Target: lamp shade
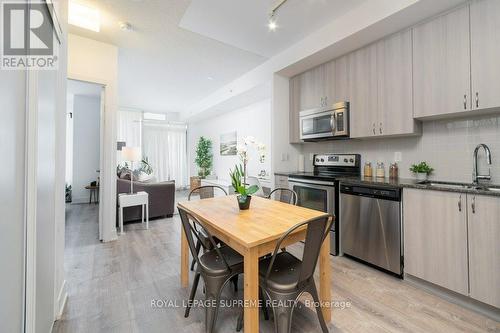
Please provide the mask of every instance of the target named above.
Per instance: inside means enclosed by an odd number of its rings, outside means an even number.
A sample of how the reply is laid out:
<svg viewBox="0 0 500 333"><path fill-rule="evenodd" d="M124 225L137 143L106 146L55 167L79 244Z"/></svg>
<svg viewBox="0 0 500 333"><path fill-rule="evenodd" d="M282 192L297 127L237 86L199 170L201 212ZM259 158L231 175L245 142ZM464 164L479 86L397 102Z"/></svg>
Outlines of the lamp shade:
<svg viewBox="0 0 500 333"><path fill-rule="evenodd" d="M123 160L132 162L141 161L142 157L141 148L139 147L123 147L121 151Z"/></svg>

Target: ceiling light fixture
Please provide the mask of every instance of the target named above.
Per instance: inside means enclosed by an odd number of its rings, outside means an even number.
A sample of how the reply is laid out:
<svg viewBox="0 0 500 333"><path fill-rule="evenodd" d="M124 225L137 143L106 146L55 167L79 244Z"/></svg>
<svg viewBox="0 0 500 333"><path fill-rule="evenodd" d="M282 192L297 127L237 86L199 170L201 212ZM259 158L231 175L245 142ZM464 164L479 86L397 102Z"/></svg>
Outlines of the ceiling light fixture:
<svg viewBox="0 0 500 333"><path fill-rule="evenodd" d="M96 32L100 32L100 11L96 8L90 7L74 1L70 1L68 8L68 23L76 26Z"/></svg>
<svg viewBox="0 0 500 333"><path fill-rule="evenodd" d="M275 17L278 10L287 0L279 0L276 4L271 10L269 14L268 27L270 31L274 31L276 30L278 26L277 24L276 17Z"/></svg>

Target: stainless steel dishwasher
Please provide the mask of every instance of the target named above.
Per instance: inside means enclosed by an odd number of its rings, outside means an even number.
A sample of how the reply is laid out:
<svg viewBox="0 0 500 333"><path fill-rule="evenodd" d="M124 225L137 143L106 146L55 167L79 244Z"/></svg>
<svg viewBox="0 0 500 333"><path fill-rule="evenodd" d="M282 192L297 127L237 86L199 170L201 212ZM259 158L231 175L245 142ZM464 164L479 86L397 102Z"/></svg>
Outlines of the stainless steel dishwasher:
<svg viewBox="0 0 500 333"><path fill-rule="evenodd" d="M340 185L340 245L342 253L381 268L402 277L403 269L401 231L401 189L367 185Z"/></svg>

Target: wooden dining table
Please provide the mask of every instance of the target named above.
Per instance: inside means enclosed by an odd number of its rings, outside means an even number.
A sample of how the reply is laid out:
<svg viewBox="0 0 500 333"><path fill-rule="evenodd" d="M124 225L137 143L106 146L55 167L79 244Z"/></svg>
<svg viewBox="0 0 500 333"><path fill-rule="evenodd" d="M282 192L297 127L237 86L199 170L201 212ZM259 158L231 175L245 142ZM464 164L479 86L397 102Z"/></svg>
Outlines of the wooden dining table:
<svg viewBox="0 0 500 333"><path fill-rule="evenodd" d="M324 215L323 212L254 196L251 200L250 210L239 210L236 195L230 195L201 200L182 202L178 204L178 208L194 216L210 233L241 254L244 258L244 332L259 333L259 258L274 251L277 242L284 233L292 227L304 221ZM331 320L330 257L330 241L328 232L320 252L319 265L319 295L325 320L328 324ZM189 276L189 251L187 239L185 233L181 231L181 287L188 288ZM301 228L287 237L282 246L287 246L305 239L306 229Z"/></svg>

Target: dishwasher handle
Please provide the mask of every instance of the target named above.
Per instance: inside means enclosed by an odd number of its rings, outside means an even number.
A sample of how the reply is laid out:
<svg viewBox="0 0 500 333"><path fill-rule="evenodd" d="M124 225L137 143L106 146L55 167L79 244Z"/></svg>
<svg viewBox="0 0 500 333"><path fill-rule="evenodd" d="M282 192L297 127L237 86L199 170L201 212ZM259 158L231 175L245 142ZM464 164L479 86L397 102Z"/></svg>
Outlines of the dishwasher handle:
<svg viewBox="0 0 500 333"><path fill-rule="evenodd" d="M390 188L370 186L356 185L346 185L342 184L340 187L340 193L343 194L353 195L379 199L393 201L401 201L401 188Z"/></svg>

